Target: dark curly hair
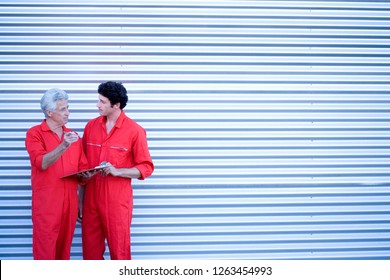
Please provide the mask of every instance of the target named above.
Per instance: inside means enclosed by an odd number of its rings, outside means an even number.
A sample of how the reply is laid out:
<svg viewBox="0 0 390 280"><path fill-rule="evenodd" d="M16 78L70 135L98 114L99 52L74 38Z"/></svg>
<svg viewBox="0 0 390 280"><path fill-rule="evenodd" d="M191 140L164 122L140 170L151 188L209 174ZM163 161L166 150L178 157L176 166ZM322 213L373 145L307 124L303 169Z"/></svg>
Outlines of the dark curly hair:
<svg viewBox="0 0 390 280"><path fill-rule="evenodd" d="M127 92L126 88L122 85L122 83L110 81L106 81L108 82L101 83L98 88L98 93L107 98L110 100L111 106L116 105L114 104L120 103L120 109L122 109L126 106L128 99Z"/></svg>

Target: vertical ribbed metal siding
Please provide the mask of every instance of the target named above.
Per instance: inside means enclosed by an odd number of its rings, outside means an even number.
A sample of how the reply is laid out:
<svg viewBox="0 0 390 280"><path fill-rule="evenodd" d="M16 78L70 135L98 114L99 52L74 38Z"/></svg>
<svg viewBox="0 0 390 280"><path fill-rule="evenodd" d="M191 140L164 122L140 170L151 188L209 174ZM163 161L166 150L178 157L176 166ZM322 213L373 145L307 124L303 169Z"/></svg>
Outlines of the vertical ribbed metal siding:
<svg viewBox="0 0 390 280"><path fill-rule="evenodd" d="M0 259L31 259L30 169L24 142L25 130L41 121L43 116L39 109L39 100L43 92L50 87L61 87L70 94L71 127L81 133L87 120L96 116L96 88L100 82L108 80L123 81L130 94L130 102L125 111L146 128L157 171L149 180L134 183L135 203L132 237L134 259L300 259L305 258L390 259L389 110L390 32L390 3L386 1L81 1L0 1ZM72 249L72 259L81 259L81 240L78 226Z"/></svg>

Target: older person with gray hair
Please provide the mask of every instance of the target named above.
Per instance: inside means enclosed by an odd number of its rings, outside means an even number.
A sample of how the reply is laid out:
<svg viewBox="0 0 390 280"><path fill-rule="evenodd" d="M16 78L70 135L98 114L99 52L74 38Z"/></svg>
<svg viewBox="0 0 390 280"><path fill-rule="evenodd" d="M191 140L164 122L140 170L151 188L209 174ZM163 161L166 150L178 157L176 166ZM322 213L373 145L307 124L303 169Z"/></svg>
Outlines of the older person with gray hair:
<svg viewBox="0 0 390 280"><path fill-rule="evenodd" d="M45 92L41 100L41 108L45 117L42 123L31 128L27 131L25 143L30 159L31 165L32 205L33 237L33 259L70 259L70 251L78 213L78 185L84 183L89 177L87 173L82 176L65 176L88 168L88 163L84 153L81 141L77 133L66 127L69 116L68 95L63 89L53 88Z"/></svg>

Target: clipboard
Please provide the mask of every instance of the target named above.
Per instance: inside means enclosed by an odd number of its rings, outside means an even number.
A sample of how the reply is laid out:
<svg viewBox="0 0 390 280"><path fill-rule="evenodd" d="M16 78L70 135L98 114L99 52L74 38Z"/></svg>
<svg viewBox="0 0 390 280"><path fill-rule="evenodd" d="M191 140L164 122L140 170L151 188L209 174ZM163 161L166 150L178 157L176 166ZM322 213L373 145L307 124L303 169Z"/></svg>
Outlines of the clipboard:
<svg viewBox="0 0 390 280"><path fill-rule="evenodd" d="M108 166L99 166L92 168L83 170L81 171L75 172L61 177L61 178L65 178L69 177L76 176L83 173L92 171L96 171L104 168Z"/></svg>

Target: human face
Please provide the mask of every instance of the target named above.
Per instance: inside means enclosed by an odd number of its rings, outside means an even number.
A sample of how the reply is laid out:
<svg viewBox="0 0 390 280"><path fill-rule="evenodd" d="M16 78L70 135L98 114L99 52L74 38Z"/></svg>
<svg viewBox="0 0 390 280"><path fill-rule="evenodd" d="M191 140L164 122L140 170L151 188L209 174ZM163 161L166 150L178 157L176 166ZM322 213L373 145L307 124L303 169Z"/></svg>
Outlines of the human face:
<svg viewBox="0 0 390 280"><path fill-rule="evenodd" d="M64 100L60 100L56 102L56 107L55 111L51 112L47 112L49 117L56 123L60 126L65 125L68 121L68 119L70 114L68 108L69 108L68 103L68 101Z"/></svg>
<svg viewBox="0 0 390 280"><path fill-rule="evenodd" d="M113 106L111 105L110 100L106 97L102 96L104 95L99 94L99 99L97 105L99 112L101 116L107 116L111 114L113 110Z"/></svg>

